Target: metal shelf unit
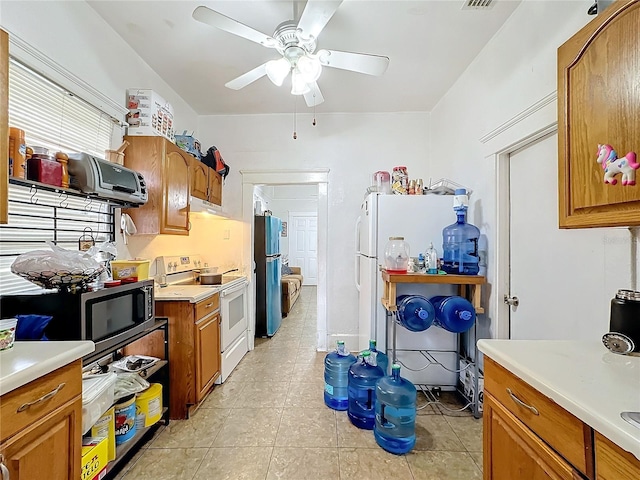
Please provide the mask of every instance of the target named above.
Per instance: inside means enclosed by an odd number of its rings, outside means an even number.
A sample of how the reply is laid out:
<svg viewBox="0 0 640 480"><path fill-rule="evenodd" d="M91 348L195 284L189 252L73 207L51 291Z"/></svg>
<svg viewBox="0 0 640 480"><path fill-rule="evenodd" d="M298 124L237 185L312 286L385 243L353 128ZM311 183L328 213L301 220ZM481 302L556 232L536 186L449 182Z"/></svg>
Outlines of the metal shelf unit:
<svg viewBox="0 0 640 480"><path fill-rule="evenodd" d="M432 354L435 350L408 350L398 349L396 344L397 336L396 331L398 323L397 319L396 290L397 284L419 283L424 284L458 285L458 295L468 299L473 305L478 315L485 312L481 304L481 290L486 281L485 276L471 275L434 275L417 273L391 274L382 269L382 279L384 283L384 290L381 302L386 311L387 319L386 325L387 337L389 339L389 329L391 329L391 357L394 364L398 361L397 352L407 351L420 352L428 362L424 369L432 365L438 365L446 369ZM469 398L462 389L458 379L455 385L445 385L448 387L455 386L456 390L465 398L467 403L464 408L470 408L475 418L481 418L478 401L480 393L478 389L479 372L477 350L475 345L477 320L472 328L473 334L473 356L470 355L469 349L466 345L468 338L469 332L457 334L456 369L456 374L469 368L473 369L475 398ZM436 385L416 384L416 388L424 393L430 403L440 403L433 391L442 386Z"/></svg>
<svg viewBox="0 0 640 480"><path fill-rule="evenodd" d="M152 426L140 429L130 440L116 447L116 458L108 463L105 479L115 478L115 476L121 469L145 443L150 439L161 424L168 425L169 421L170 378L168 365L169 359L168 331L169 323L167 317L156 317L155 324L144 331L132 336L111 348L106 352L93 353L83 357L83 370L88 370L97 365L104 366L124 356L121 350L136 341L142 339L148 335L158 331L163 331L164 351L164 358L149 367L138 372L140 376L150 382L151 377L159 377L157 381L162 384L162 396L163 406L161 419Z"/></svg>

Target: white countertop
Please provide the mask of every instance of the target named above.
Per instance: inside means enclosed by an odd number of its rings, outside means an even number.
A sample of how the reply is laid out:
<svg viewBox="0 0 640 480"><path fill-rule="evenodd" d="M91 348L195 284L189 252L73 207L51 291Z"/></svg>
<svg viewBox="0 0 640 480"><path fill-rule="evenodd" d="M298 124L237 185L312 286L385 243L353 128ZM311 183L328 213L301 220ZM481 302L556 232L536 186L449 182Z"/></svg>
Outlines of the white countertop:
<svg viewBox="0 0 640 480"><path fill-rule="evenodd" d="M11 349L0 351L0 395L3 395L32 381L70 363L94 351L96 345L91 341L16 341Z"/></svg>
<svg viewBox="0 0 640 480"><path fill-rule="evenodd" d="M606 349L600 341L497 340L480 340L477 347L480 351L551 399L585 423L640 460L640 430L622 419L619 414L624 411L640 411L640 357L615 354Z"/></svg>
<svg viewBox="0 0 640 480"><path fill-rule="evenodd" d="M154 300L159 301L187 301L191 303L196 303L206 299L214 294L246 282L246 277L240 277L232 281L221 285L170 285L163 287L158 287L154 289Z"/></svg>

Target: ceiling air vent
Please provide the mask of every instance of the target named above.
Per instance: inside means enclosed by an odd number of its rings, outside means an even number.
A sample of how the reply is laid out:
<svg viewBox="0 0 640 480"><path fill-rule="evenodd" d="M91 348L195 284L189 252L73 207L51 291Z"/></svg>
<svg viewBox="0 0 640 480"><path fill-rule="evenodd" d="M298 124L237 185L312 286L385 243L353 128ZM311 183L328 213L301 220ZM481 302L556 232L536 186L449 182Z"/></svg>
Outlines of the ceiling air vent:
<svg viewBox="0 0 640 480"><path fill-rule="evenodd" d="M463 4L462 10L470 10L489 9L493 8L494 0L466 0L464 6Z"/></svg>

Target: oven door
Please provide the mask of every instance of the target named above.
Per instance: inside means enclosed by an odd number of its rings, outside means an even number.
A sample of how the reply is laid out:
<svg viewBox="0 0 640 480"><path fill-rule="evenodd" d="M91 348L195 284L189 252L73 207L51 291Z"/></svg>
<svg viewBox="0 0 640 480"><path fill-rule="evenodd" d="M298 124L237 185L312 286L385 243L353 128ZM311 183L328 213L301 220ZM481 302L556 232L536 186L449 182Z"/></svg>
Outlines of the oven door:
<svg viewBox="0 0 640 480"><path fill-rule="evenodd" d="M221 349L223 353L242 333L246 331L248 326L247 300L247 280L222 290L220 295L221 297Z"/></svg>

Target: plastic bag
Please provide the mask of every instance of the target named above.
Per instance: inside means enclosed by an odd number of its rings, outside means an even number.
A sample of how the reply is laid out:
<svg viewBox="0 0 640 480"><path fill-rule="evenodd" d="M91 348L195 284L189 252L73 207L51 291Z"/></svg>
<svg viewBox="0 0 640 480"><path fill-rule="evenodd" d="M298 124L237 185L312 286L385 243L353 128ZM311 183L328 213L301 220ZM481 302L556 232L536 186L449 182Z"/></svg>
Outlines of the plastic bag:
<svg viewBox="0 0 640 480"><path fill-rule="evenodd" d="M131 373L117 372L117 377L115 385L115 400L129 396L129 395L141 392L149 388L150 384L137 373Z"/></svg>
<svg viewBox="0 0 640 480"><path fill-rule="evenodd" d="M64 288L69 289L74 286L83 287L103 272L105 267L93 258L88 252L72 251L57 246L52 241L46 241L52 251L42 250L36 250L19 255L11 266L11 272L47 289L58 288Z"/></svg>

